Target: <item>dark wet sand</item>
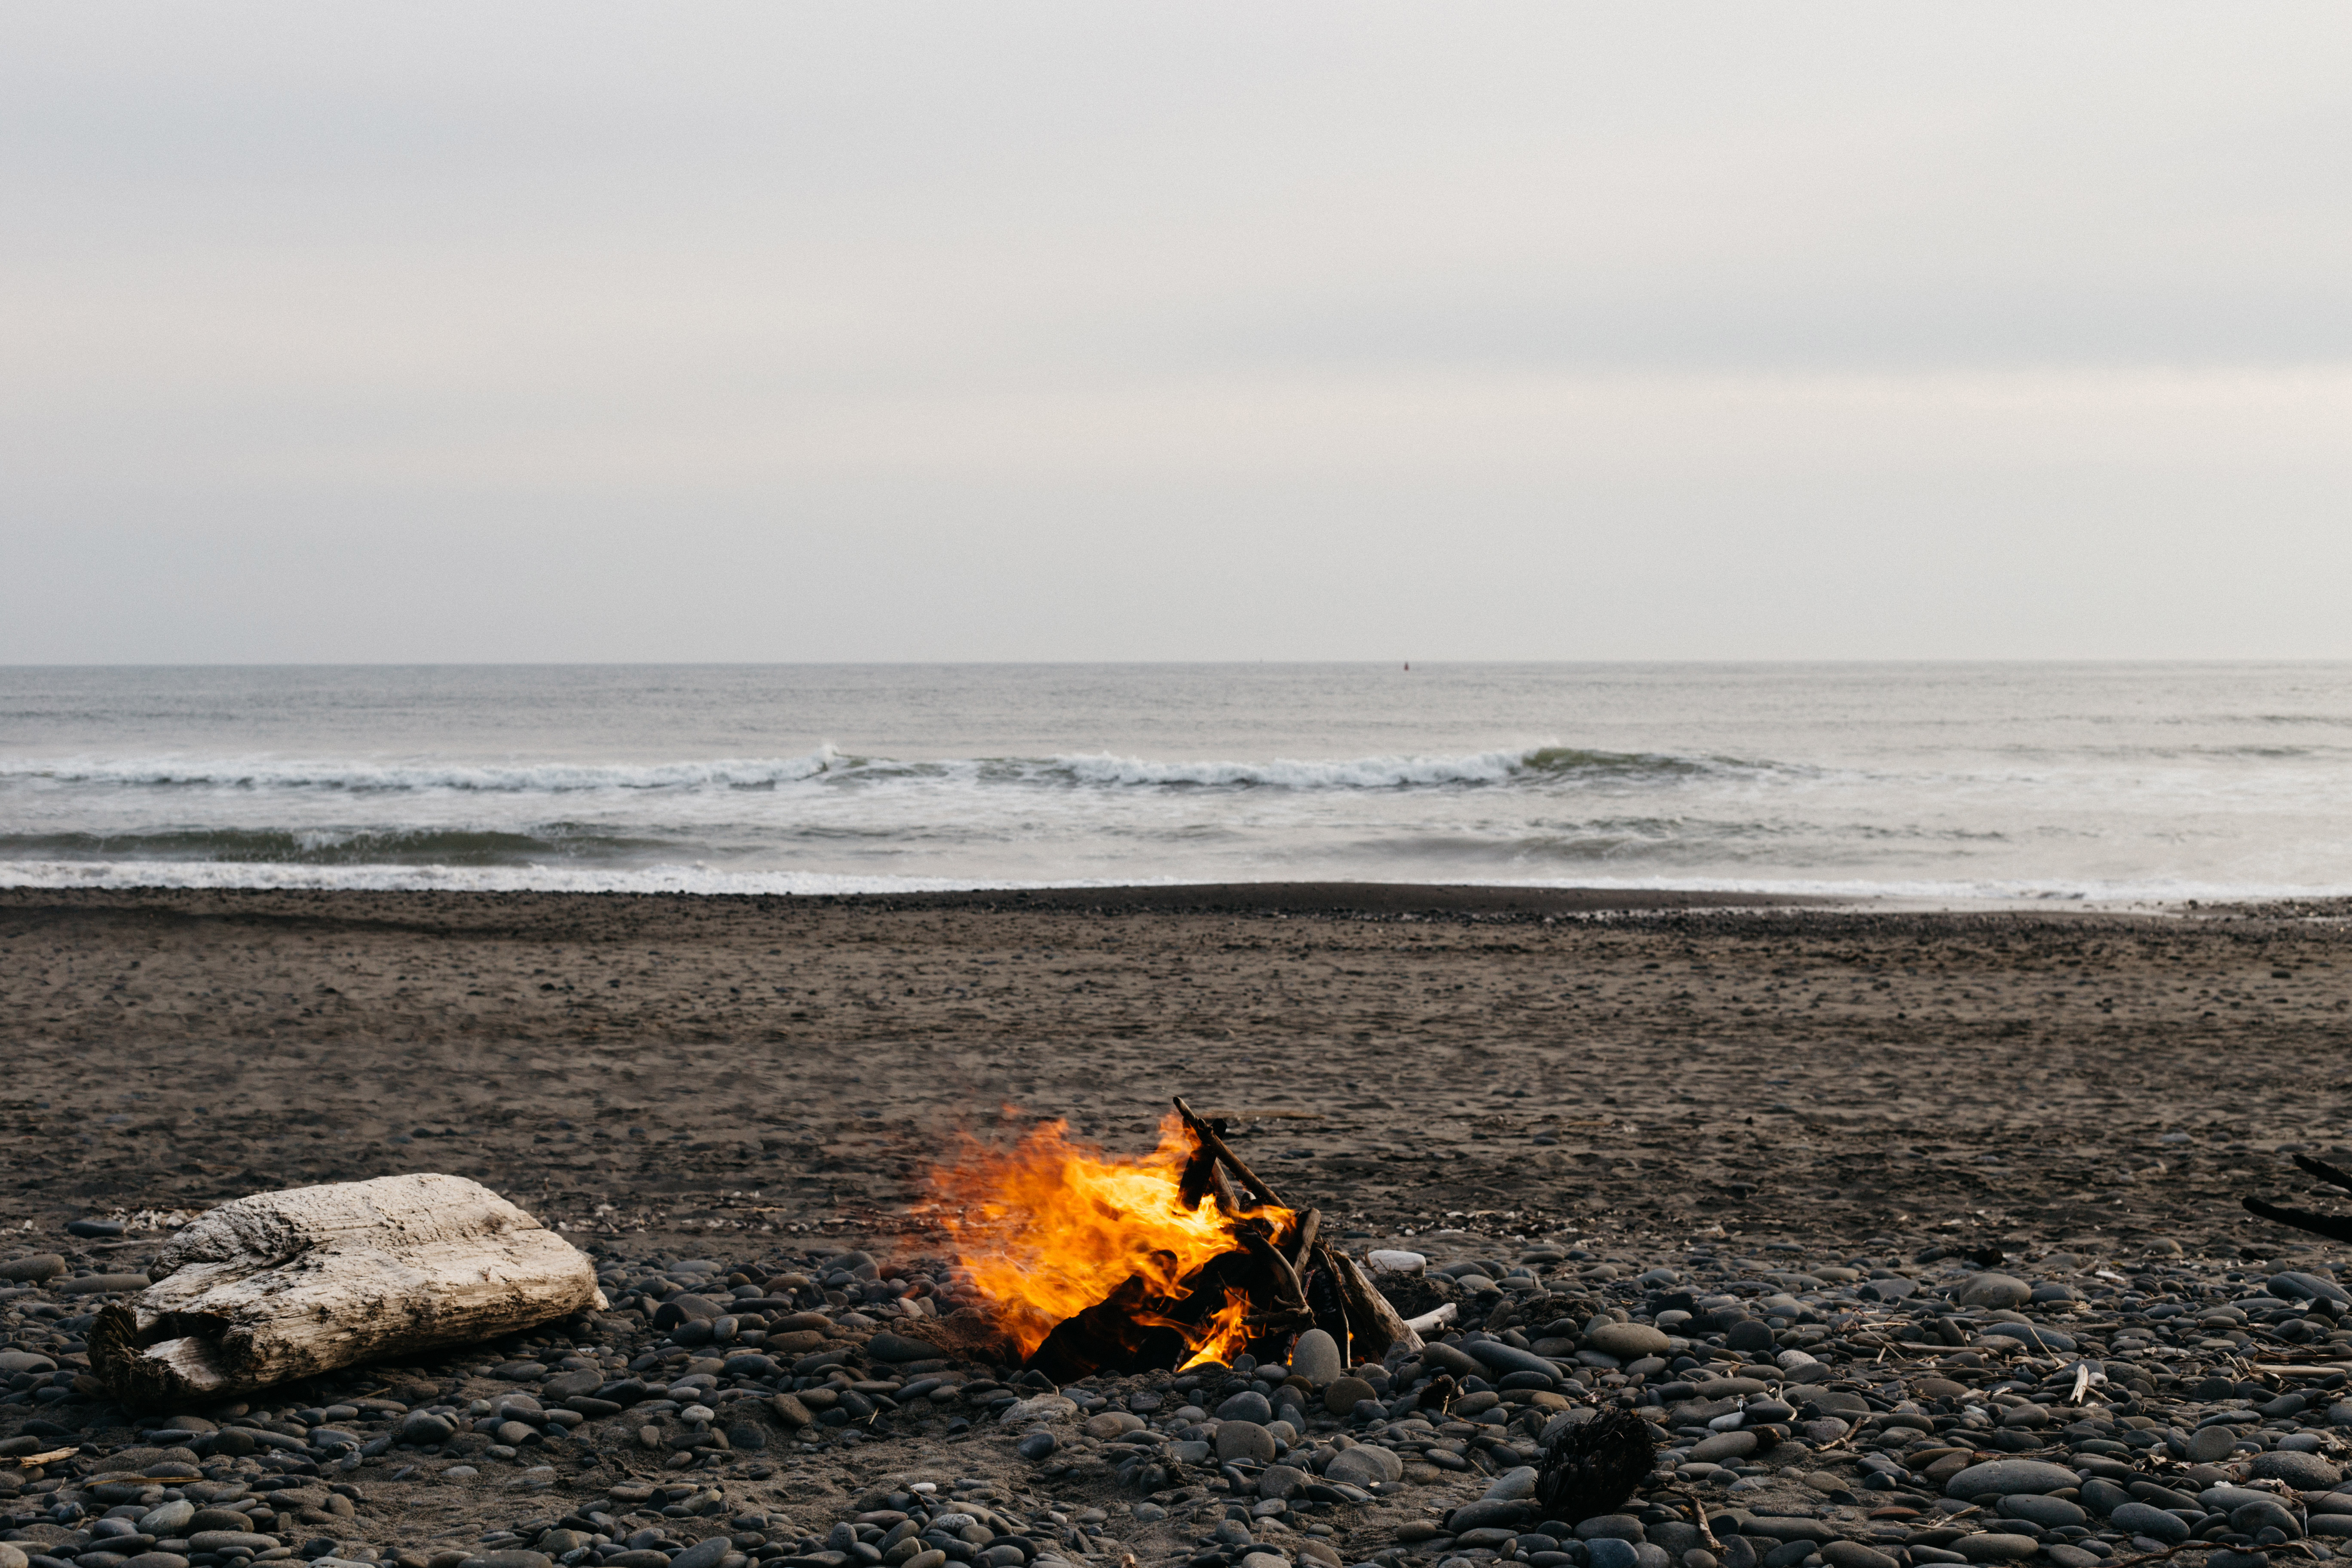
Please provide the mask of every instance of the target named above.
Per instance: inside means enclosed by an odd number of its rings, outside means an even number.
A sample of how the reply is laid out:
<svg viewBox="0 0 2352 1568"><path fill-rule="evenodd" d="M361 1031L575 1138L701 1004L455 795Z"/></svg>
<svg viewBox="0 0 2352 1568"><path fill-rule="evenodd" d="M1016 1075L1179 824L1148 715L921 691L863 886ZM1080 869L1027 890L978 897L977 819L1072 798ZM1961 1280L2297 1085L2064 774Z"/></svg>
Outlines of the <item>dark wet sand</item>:
<svg viewBox="0 0 2352 1568"><path fill-rule="evenodd" d="M0 890L0 1220L13 1230L93 1212L196 1206L260 1188L430 1168L478 1177L574 1230L623 1228L652 1248L727 1232L875 1237L912 1227L923 1166L951 1130L1057 1114L1113 1148L1145 1148L1170 1094L1245 1119L1237 1147L1294 1200L1335 1211L1346 1230L1384 1237L1437 1227L1672 1238L1705 1229L1807 1239L2069 1237L2283 1252L2290 1239L2237 1210L2242 1192L2307 1193L2276 1149L2344 1140L2352 974L2344 910L2194 911L2180 917L1860 912L1713 896L1256 885L822 900L559 895Z"/></svg>

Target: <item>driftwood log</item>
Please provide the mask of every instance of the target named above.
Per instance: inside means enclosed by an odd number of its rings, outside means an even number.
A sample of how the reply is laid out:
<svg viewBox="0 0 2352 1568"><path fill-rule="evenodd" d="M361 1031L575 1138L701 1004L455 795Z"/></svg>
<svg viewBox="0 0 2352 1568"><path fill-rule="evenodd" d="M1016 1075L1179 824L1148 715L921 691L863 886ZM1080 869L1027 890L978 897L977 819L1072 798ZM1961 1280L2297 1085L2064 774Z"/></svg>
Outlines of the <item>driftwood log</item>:
<svg viewBox="0 0 2352 1568"><path fill-rule="evenodd" d="M525 1212L470 1180L443 1174L415 1173L256 1194L223 1205L184 1228L159 1253L144 1293L104 1310L89 1337L91 1369L127 1404L153 1405L211 1399L364 1362L501 1335L605 1305L587 1258Z"/></svg>
<svg viewBox="0 0 2352 1568"><path fill-rule="evenodd" d="M1355 1259L1320 1237L1319 1212L1309 1208L1301 1214L1292 1244L1297 1257L1290 1259L1244 1228L1244 1240L1271 1256L1274 1274L1288 1305L1295 1300L1305 1315L1332 1332L1346 1363L1378 1362L1419 1351L1423 1342L1367 1278ZM1228 1170L1255 1204L1288 1209L1272 1187L1233 1152L1215 1127L1178 1097L1172 1103L1194 1140L1197 1152L1183 1177L1181 1191L1192 1204L1203 1193L1215 1190L1228 1207L1234 1206L1223 1172ZM1338 1308L1330 1322L1314 1310L1308 1281L1328 1282Z"/></svg>

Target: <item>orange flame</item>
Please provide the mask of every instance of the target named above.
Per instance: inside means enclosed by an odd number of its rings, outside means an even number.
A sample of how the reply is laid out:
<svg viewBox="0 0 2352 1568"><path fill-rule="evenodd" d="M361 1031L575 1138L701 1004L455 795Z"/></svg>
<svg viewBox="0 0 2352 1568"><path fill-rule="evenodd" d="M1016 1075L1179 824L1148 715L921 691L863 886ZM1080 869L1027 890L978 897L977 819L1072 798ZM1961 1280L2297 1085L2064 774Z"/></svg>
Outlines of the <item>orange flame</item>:
<svg viewBox="0 0 2352 1568"><path fill-rule="evenodd" d="M1176 1369L1181 1372L1208 1363L1228 1365L1245 1348L1250 1336L1245 1324L1249 1303L1245 1295L1229 1286L1225 1287L1226 1303L1196 1331L1178 1326L1195 1352Z"/></svg>
<svg viewBox="0 0 2352 1568"><path fill-rule="evenodd" d="M1196 1147L1181 1119L1171 1112L1160 1124L1159 1147L1147 1157L1113 1157L1068 1139L1064 1121L1040 1124L1008 1152L994 1152L966 1137L954 1163L933 1171L930 1185L950 1212L943 1215L961 1262L1026 1357L1036 1351L1055 1325L1108 1298L1132 1276L1163 1304L1184 1300L1192 1293L1184 1281L1215 1258L1241 1247L1233 1221L1209 1194L1190 1209L1181 1203L1181 1177ZM1177 1328L1200 1358L1225 1359L1246 1343L1245 1304L1229 1291L1227 1305L1198 1328L1147 1313L1140 1319ZM1271 1223L1279 1237L1293 1220L1287 1208L1243 1209L1242 1214Z"/></svg>

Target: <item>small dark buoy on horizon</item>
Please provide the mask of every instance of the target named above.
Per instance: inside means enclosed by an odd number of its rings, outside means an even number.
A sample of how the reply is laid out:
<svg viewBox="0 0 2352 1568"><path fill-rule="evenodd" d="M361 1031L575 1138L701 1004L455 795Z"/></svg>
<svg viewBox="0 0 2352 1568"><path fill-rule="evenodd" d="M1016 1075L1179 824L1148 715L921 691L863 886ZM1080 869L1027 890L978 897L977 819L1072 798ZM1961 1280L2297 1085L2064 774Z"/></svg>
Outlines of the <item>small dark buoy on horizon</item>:
<svg viewBox="0 0 2352 1568"><path fill-rule="evenodd" d="M1404 671L1409 672L1411 668L1409 660L1403 664Z"/></svg>

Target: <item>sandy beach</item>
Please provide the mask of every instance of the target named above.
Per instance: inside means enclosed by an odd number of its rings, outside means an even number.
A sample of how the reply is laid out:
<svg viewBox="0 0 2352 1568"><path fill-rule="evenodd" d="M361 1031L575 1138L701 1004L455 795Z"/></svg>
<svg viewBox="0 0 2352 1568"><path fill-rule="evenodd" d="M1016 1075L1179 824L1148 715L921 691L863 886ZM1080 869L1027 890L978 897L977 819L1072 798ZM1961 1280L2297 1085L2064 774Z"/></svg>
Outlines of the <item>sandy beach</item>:
<svg viewBox="0 0 2352 1568"><path fill-rule="evenodd" d="M824 1568L1127 1564L1758 1568L1823 1548L1863 1568L2025 1558L2085 1568L2181 1538L2254 1548L2263 1521L2334 1531L2347 1331L2333 1248L2243 1215L2241 1194L2307 1192L2285 1152L2336 1149L2347 1016L2340 909L1931 916L1701 898L1324 885L825 900L426 893L0 893L4 1268L0 1563L47 1568L238 1568L265 1555L403 1568ZM1055 1116L1112 1151L1141 1152L1171 1094L1228 1119L1235 1148L1292 1203L1321 1208L1350 1253L1400 1247L1450 1272L1379 1277L1404 1311L1445 1302L1470 1315L1424 1352L1325 1383L1259 1368L1049 1380L950 1344L926 1362L928 1323L985 1304L951 1266L924 1175L961 1133L1002 1138ZM594 1260L610 1310L391 1367L357 1367L176 1414L123 1408L88 1370L91 1308L123 1297L173 1224L252 1191L422 1170L472 1175L557 1225ZM1513 1497L1557 1430L1612 1408L1656 1432L1658 1467L1601 1538ZM1715 1547L1691 1516L1694 1491L1714 1497Z"/></svg>
<svg viewBox="0 0 2352 1568"><path fill-rule="evenodd" d="M2236 1198L2285 1180L2278 1145L2336 1143L2352 991L2343 925L2291 911L2202 910L2167 919L2021 912L1940 916L1727 906L1727 900L1334 885L815 900L404 893L0 892L0 1021L12 1137L0 1151L9 1223L208 1204L259 1187L430 1168L476 1177L569 1226L676 1245L719 1231L866 1237L904 1228L941 1136L1056 1116L1111 1149L1143 1149L1171 1094L1237 1118L1240 1140L1287 1191L1376 1236L1509 1216L1514 1231L1659 1236L1701 1226L1821 1238L2173 1237L2185 1247L2255 1243Z"/></svg>

